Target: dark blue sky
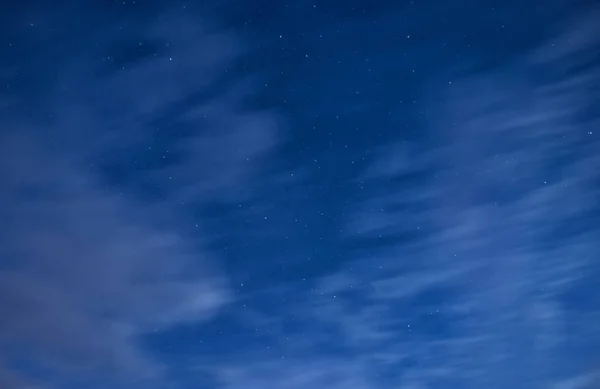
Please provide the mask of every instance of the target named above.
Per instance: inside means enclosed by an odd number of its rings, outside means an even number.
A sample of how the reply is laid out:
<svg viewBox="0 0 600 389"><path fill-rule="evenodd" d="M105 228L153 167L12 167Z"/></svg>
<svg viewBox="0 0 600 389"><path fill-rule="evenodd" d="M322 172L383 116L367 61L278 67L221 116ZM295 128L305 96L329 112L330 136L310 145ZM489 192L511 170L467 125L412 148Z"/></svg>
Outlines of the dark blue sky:
<svg viewBox="0 0 600 389"><path fill-rule="evenodd" d="M383 388L590 389L600 384L600 8L591 1L293 1L50 1L24 1L0 6L0 385L2 389L158 388L181 389L374 389Z"/></svg>

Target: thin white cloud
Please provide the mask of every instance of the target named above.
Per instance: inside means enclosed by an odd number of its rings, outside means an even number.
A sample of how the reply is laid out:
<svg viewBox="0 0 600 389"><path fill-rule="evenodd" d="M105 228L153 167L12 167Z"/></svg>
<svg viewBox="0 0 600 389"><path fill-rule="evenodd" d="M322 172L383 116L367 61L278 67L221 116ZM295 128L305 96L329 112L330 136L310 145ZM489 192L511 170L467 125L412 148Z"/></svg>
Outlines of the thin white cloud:
<svg viewBox="0 0 600 389"><path fill-rule="evenodd" d="M548 387L589 387L587 367L595 355L575 351L582 343L598 338L598 309L569 301L568 293L576 289L594 293L593 275L599 271L594 253L598 251L598 223L585 224L597 214L599 189L597 179L598 119L587 114L588 91L600 81L596 69L586 68L544 81L536 71L562 67L558 61L569 60L562 51L543 57L537 51L523 62L453 82L448 88L426 98L430 120L428 129L437 146L431 149L395 144L380 150L359 181L388 190L386 194L367 192L362 204L348 215L347 240L388 238L387 246L375 245L361 261L355 261L317 283L303 302L289 307L291 316L312 324L301 335L291 337L276 351L260 354L263 363L236 366L225 375L226 387L333 387L366 388L389 387L391 382L400 387L423 388L448 386L465 388ZM595 49L595 36L579 34L579 53L589 54ZM432 173L419 183L391 184L416 171ZM415 233L407 242L394 243L392 237ZM342 375L336 375L339 366L344 366Z"/></svg>
<svg viewBox="0 0 600 389"><path fill-rule="evenodd" d="M558 383L552 386L553 389L589 389L596 388L599 380L599 373L587 373L579 376L573 377Z"/></svg>
<svg viewBox="0 0 600 389"><path fill-rule="evenodd" d="M0 251L3 262L0 274L0 349L8 358L0 376L0 387L23 389L29 378L26 372L11 371L11 360L23 360L35 369L48 371L48 385L65 382L83 384L101 375L107 384L132 386L150 379L161 381L163 365L138 343L139 335L183 323L208 321L232 298L226 277L219 271L211 251L202 246L202 237L193 237L178 216L184 199L199 202L231 196L243 191L262 166L257 161L278 145L278 117L268 112L253 112L242 108L243 87L192 103L192 95L211 86L243 51L232 36L225 32L208 32L188 15L165 13L156 20L140 19L133 35L138 34L140 44L162 44L156 55L125 64L122 69L107 69L114 46L120 44L121 32L92 24L80 33L95 37L93 48L84 42L72 55L61 60L56 78L47 80L51 87L33 99L21 96L13 113L2 120L4 128L0 141L1 218L4 222ZM170 118L193 128L184 140L177 143L178 161L167 168L145 172L160 185L170 182L166 197L155 202L142 201L131 191L108 185L96 167L97 161L152 144L153 121L171 112ZM60 50L56 29L66 34L76 21L64 19L59 13L52 26L54 33L43 37L45 53L54 54ZM27 108L35 116L50 110L50 120L40 123L18 115ZM208 122L187 115L193 110L206 112Z"/></svg>

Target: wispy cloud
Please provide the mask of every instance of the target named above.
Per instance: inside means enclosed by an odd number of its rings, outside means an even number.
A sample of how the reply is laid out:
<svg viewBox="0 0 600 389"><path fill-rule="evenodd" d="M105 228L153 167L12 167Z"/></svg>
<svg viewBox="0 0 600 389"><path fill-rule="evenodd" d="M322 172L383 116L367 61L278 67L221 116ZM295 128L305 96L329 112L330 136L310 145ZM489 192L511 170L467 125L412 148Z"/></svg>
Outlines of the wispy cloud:
<svg viewBox="0 0 600 389"><path fill-rule="evenodd" d="M599 146L597 134L598 118L589 112L590 90L600 84L596 69L577 65L577 59L560 52L551 58L543 57L537 52L524 63L513 63L504 68L464 79L456 79L440 94L426 96L430 118L428 149L415 144L412 148L422 150L413 166L409 148L392 146L368 170L369 181L364 185L388 185L392 180L410 187L410 174L417 175L426 167L427 179L409 192L418 193L419 203L403 189L378 197L368 198L359 219L352 219L353 225L373 225L372 215L376 218L378 227L360 231L355 228L351 239L398 237L410 227L418 239L399 246L392 244L382 252L389 258L396 255L397 261L387 261L384 272L372 284L373 301L401 310L403 305L434 295L434 307L441 316L446 335L429 334L430 342L418 342L420 366L407 368L407 376L417 387L427 387L437 382L435 377L419 372L425 367L446 369L452 373L444 378L461 382L466 386L504 387L509 386L544 387L554 380L584 367L593 356L584 352L573 354L567 352L577 341L568 328L589 326L598 309L568 298L569 290L590 288L599 265L596 258L599 187L595 167L600 164L596 151ZM579 58L585 58L599 46L595 34L576 34ZM572 66L567 75L555 76L564 61ZM415 318L414 331L424 336L429 330L420 328L422 320ZM557 47L566 38L562 37L546 47ZM448 347L438 348L444 342L451 342ZM595 302L598 297L586 296Z"/></svg>
<svg viewBox="0 0 600 389"><path fill-rule="evenodd" d="M503 388L586 387L598 350L591 345L597 336L598 294L590 295L600 270L597 260L600 188L597 175L600 123L588 104L599 84L598 69L587 66L586 58L598 49L597 35L586 33L572 35L578 24L524 59L473 76L453 78L451 84L426 89L426 133L415 142L390 144L375 152L372 163L358 180L364 189L359 205L348 211L346 239L363 257L350 261L337 272L316 282L298 303L290 303L281 314L282 323L292 318L303 329L279 334L284 339L277 349L258 353L263 362L237 365L218 374L227 387L327 387L364 388L389 387L390 381L399 387L424 388L441 386ZM575 35L581 56L566 58L562 42ZM561 72L563 61L572 65L567 73Z"/></svg>
<svg viewBox="0 0 600 389"><path fill-rule="evenodd" d="M27 388L18 381L39 380L49 384L93 382L100 374L115 385L130 385L161 377L162 362L139 344L138 336L177 324L209 320L232 297L226 276L217 268L213 252L202 245L206 238L191 234L194 226L180 216L186 203L233 198L247 192L264 159L279 143L278 117L274 113L253 111L244 107L244 98L252 89L252 80L225 82L226 71L244 51L228 32L208 29L191 16L168 10L156 19L141 15L136 24L125 26L100 13L103 24L91 19L85 28L64 9L60 17L43 19L37 27L44 42L17 42L25 47L39 47L41 59L49 55L59 71L32 95L8 96L12 112L3 118L3 131L0 137L0 163L2 238L0 242L0 347L7 360L0 376L0 387ZM161 188L161 196L150 200L140 197L134 186L140 184ZM77 34L70 55L60 59L62 34ZM138 176L111 184L111 177L131 168ZM155 137L161 137L173 148L155 151ZM26 118L30 112L49 117L45 123ZM124 44L131 44L123 55L118 49Z"/></svg>
<svg viewBox="0 0 600 389"><path fill-rule="evenodd" d="M357 180L363 189L346 211L340 255L351 257L329 275L293 281L282 287L257 285L228 313L261 342L235 345L224 355L195 355L201 362L181 369L223 388L321 388L369 389L393 385L405 388L448 386L459 388L588 388L598 380L593 370L598 348L599 295L593 294L598 276L599 183L597 178L599 121L591 107L600 79L589 59L599 50L595 23L573 24L565 33L514 62L467 77L444 73L418 98L424 133L413 140L385 145L370 154L373 158ZM232 81L229 74L244 53L244 46L232 34L198 22L189 9L183 14L170 10L153 19L140 12L137 22L124 23L99 11L96 19L35 17L39 40L18 43L40 54L54 74L33 93L0 97L3 131L0 137L0 218L3 222L0 248L0 387L23 389L38 381L51 389L62 384L91 387L168 386L166 361L140 344L140 335L213 319L249 285L233 287L203 233L204 221L189 216L207 203L251 199L254 207L241 207L237 216L248 221L263 211L259 220L271 223L227 227L247 239L271 234L282 240L301 239L280 226L297 222L288 208L299 198L310 200L296 184L307 179L299 168L291 175L268 162L284 139L281 118L273 111L250 109L245 100L256 91L255 77ZM33 77L40 66L38 62L1 70L2 77ZM256 200L258 187L279 190L272 201ZM269 300L268 308L253 304L253 292ZM78 37L63 46L64 36Z"/></svg>

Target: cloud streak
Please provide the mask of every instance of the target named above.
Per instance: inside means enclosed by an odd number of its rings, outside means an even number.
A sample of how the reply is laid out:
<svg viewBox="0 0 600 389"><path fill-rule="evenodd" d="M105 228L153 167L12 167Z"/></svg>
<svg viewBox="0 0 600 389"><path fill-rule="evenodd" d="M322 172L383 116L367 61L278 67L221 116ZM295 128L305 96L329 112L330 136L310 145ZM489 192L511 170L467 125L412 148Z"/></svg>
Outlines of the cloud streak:
<svg viewBox="0 0 600 389"><path fill-rule="evenodd" d="M305 241L320 238L309 233L313 178L309 168L271 163L285 138L282 119L275 111L254 109L245 103L257 91L256 78L233 79L230 75L244 57L244 45L231 33L197 21L190 11L165 10L158 19L140 12L136 22L101 12L89 20L76 20L74 7L49 18L35 18L38 39L15 42L25 50L35 50L56 75L30 92L0 96L3 131L0 135L0 221L0 354L0 386L8 389L111 386L116 388L176 386L184 381L225 388L321 388L369 389L394 386L406 388L588 388L597 383L599 296L593 293L600 270L597 262L600 184L596 175L599 120L591 105L600 82L599 71L591 60L599 45L594 23L578 23L523 57L467 76L448 71L431 80L414 102L424 131L409 141L391 142L366 155L371 159L355 178L362 189L337 204L346 220L327 219L342 241L320 246L347 258L323 276L295 278L282 286L254 275L287 266L311 274L313 263L325 257ZM230 225L228 209L217 216L232 240L239 239L244 253L236 264L255 255L262 260L226 274L220 262L206 224L196 215L213 203L235 205ZM148 334L185 337L189 328L216 329L214 337L202 335L191 355L164 355L143 343ZM37 62L0 70L2 78L35 78ZM271 262L254 251L287 256ZM169 380L174 370L185 372L183 380ZM64 36L80 36L66 45ZM290 243L270 247L276 239Z"/></svg>
<svg viewBox="0 0 600 389"><path fill-rule="evenodd" d="M143 17L125 32L117 19L101 14L104 24L93 21L80 32L72 54L58 62L59 74L36 96L7 96L12 113L5 117L0 142L0 163L2 238L0 242L0 348L7 359L0 375L0 387L20 389L30 387L20 382L39 381L51 386L65 384L91 385L99 375L116 387L146 384L148 379L163 381L163 363L141 345L138 336L185 323L203 322L214 316L232 298L226 276L215 266L214 255L204 244L209 239L195 235L189 222L180 216L187 203L236 198L246 191L263 158L278 145L278 117L272 113L250 111L244 107L244 97L253 89L250 80L227 87L228 92L211 94L210 90L244 52L230 33L206 29L188 15L169 10L158 19ZM63 16L76 11L65 8L51 24L59 27L36 42L18 42L24 47L40 47L41 55L58 56L62 34L73 34L82 25ZM141 56L135 59L117 55L124 36L131 37ZM111 186L111 175L132 167L147 181L121 180ZM150 184L163 190L159 199L143 199L135 189L139 184ZM153 135L162 119L164 126L161 133L173 147L155 152ZM51 111L47 123L33 122L18 113ZM178 133L162 118L168 114L176 122L185 124L186 133ZM150 155L143 166L144 152Z"/></svg>
<svg viewBox="0 0 600 389"><path fill-rule="evenodd" d="M346 262L342 269L312 284L298 303L289 303L280 317L280 328L293 321L301 330L279 330L280 345L256 354L264 362L236 365L220 375L226 387L258 388L270 385L297 388L322 387L367 388L388 387L421 388L449 386L457 388L499 388L592 387L597 347L598 293L591 292L600 270L597 262L600 187L595 166L599 166L598 117L587 106L600 82L597 69L586 62L598 48L597 34L579 33L579 23L524 59L466 77L455 77L441 89L439 79L430 80L436 87L426 88L422 103L427 113L425 134L413 142L394 143L372 153L373 160L357 180L364 189L349 210L344 240L362 256ZM564 42L576 45L578 52L574 55ZM562 63L570 63L569 72L563 72Z"/></svg>

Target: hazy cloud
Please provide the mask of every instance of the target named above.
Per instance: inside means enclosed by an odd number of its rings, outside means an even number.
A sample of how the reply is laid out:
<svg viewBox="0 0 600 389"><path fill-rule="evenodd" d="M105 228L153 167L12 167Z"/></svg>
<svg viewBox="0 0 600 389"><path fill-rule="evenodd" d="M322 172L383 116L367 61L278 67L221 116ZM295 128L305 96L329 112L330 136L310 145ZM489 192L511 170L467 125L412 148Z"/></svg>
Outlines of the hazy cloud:
<svg viewBox="0 0 600 389"><path fill-rule="evenodd" d="M324 277L292 282L281 288L256 287L276 308L273 312L254 305L250 292L234 316L243 321L240 327L261 330L260 347L239 345L225 356L199 355L197 375L224 388L331 388L362 389L395 386L406 388L451 387L462 388L588 388L596 379L591 360L597 351L598 296L588 293L596 289L599 214L598 149L599 122L589 105L589 97L600 81L599 71L587 62L598 47L593 23L576 24L528 56L484 72L453 78L451 85L433 77L422 98L425 137L386 145L370 154L373 159L357 179L366 188L348 210L342 234L352 258ZM125 26L116 19L109 23L49 18L36 23L40 30L57 25L25 48L39 49L40 58L50 57L57 76L31 95L0 97L0 107L5 113L0 141L0 221L0 318L0 387L26 389L30 382L99 386L165 385L163 360L141 345L139 336L186 323L203 323L216 316L243 286L233 289L201 232L206 225L187 216L205 203L246 198L260 181L271 156L284 139L281 119L274 111L249 109L245 101L257 89L253 78L230 81L228 73L245 49L231 34L205 25L187 14L167 12L154 19L140 14L138 22ZM254 208L239 210L246 220L265 210L284 215L299 192L277 194L276 210L262 198ZM310 185L301 168L293 177L280 173L268 184ZM269 233L287 240L287 233L274 224L243 233L245 237ZM67 35L81 37L64 47L57 44ZM138 187L157 189L158 194L148 199ZM44 114L48 121L28 120L29 113ZM28 64L23 71L33 78L37 64ZM560 62L575 64L565 71ZM105 381L93 383L100 373Z"/></svg>
<svg viewBox="0 0 600 389"><path fill-rule="evenodd" d="M115 384L132 385L150 378L160 380L162 364L138 343L138 336L177 324L209 320L231 297L227 280L215 265L213 254L202 246L203 237L194 236L178 215L188 199L198 202L241 194L260 167L259 160L277 145L278 117L272 113L249 111L242 102L253 86L246 81L211 94L210 90L243 51L229 33L206 29L190 16L165 11L158 20L142 17L124 33L116 20L98 27L93 20L76 40L80 45L58 62L58 74L38 96L6 97L16 109L4 119L0 145L0 163L2 238L0 242L0 347L7 360L0 376L0 387L27 388L18 377L43 375L48 383L86 382L99 373ZM108 160L114 169L134 167L154 185L165 187L160 200L144 200L136 195L134 182L127 181L120 187L109 184ZM53 19L55 28L40 42L21 42L24 46L44 44L40 55L60 55L60 34L75 34L79 21L66 19L69 9L61 17ZM173 144L168 164L129 165L152 151L154 131L163 126L160 134ZM137 38L131 43L141 49L154 44L157 48L134 60L117 55L124 36ZM47 123L24 120L24 113L49 110ZM161 118L167 114L185 125L186 133L179 133ZM16 361L23 361L25 367L14 368ZM207 90L202 99L194 96ZM87 45L91 36L95 45Z"/></svg>
<svg viewBox="0 0 600 389"><path fill-rule="evenodd" d="M426 388L438 386L504 388L587 387L595 349L578 339L583 332L589 341L597 336L598 297L573 291L593 291L598 272L597 249L598 222L599 183L595 166L599 166L597 133L598 118L588 110L588 92L599 85L598 69L582 67L556 78L553 74L566 54L558 49L549 56L536 51L526 59L468 77L456 78L444 88L427 88L427 141L390 144L373 153L373 162L357 180L365 187L359 206L349 209L345 237L364 257L347 262L343 269L319 280L299 303L291 304L281 318L281 328L291 316L297 323L307 323L304 331L291 332L278 350L259 354L264 362L247 366L242 363L219 375L227 387L262 387L266 385L306 388L318 386L357 388L385 387L391 382L406 388ZM577 34L580 54L590 54L597 48L594 34ZM566 35L561 35L543 48L560 46Z"/></svg>

